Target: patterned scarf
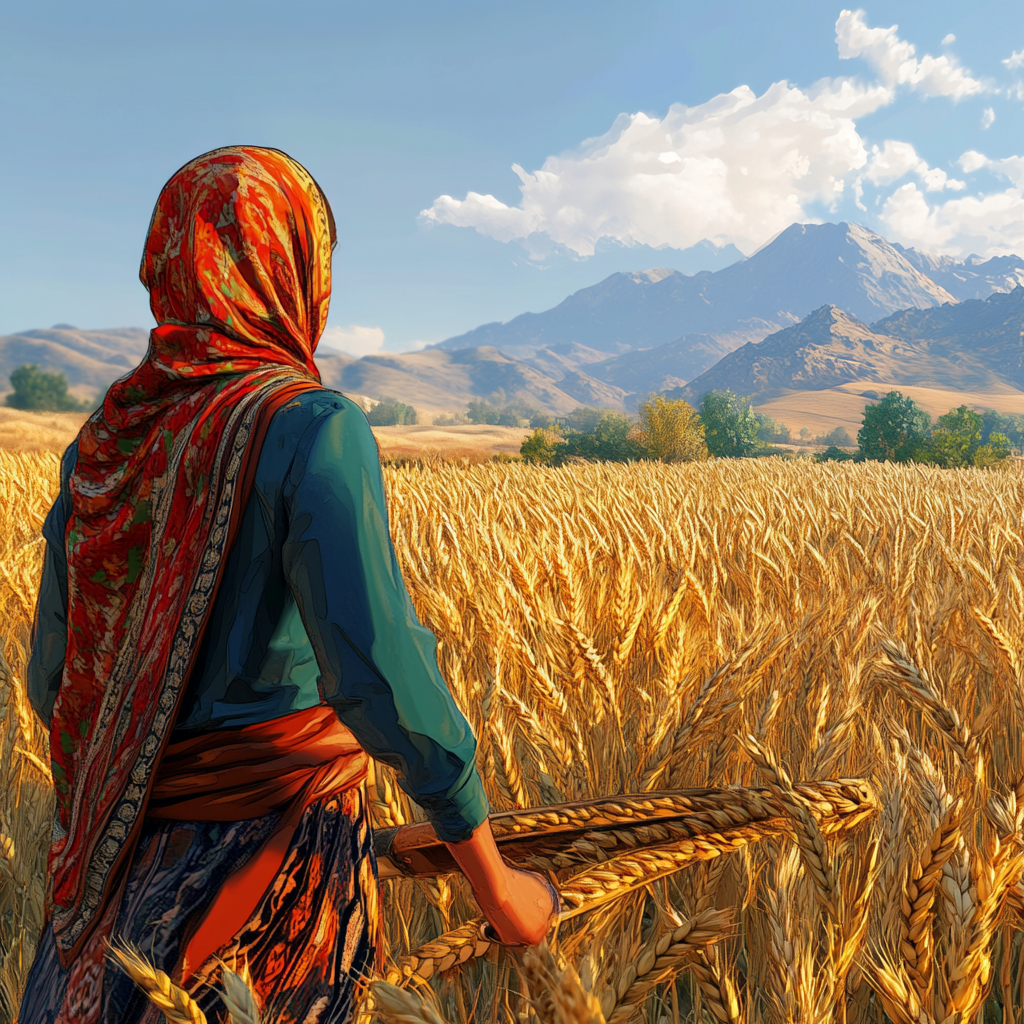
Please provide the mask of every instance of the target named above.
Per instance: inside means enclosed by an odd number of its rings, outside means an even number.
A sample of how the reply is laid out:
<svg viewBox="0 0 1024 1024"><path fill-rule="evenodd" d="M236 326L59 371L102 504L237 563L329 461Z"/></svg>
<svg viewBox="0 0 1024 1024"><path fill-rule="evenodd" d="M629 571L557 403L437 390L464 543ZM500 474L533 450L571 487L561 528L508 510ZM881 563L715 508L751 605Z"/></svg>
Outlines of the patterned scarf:
<svg viewBox="0 0 1024 1024"><path fill-rule="evenodd" d="M73 507L67 530L69 626L66 665L51 727L52 770L58 798L50 860L48 911L62 962L71 963L115 896L142 824L153 774L167 743L255 468L265 430L273 413L304 390L320 386L312 355L327 318L334 226L329 207L313 178L279 150L231 146L200 156L178 171L161 191L151 222L140 273L156 321L145 360L113 385L78 436L78 460L70 485Z"/></svg>

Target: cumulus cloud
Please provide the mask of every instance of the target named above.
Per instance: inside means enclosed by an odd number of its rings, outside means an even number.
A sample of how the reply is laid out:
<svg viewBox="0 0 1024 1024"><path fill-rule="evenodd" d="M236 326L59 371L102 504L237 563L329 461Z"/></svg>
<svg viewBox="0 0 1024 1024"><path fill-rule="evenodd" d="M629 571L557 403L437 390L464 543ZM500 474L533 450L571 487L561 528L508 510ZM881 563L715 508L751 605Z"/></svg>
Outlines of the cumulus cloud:
<svg viewBox="0 0 1024 1024"><path fill-rule="evenodd" d="M1001 192L978 196L963 196L930 206L914 182L899 187L885 202L883 214L889 237L904 244L958 256L974 253L1001 255L1024 252L1024 197L1020 188L1012 188Z"/></svg>
<svg viewBox="0 0 1024 1024"><path fill-rule="evenodd" d="M907 86L926 96L943 96L957 100L987 91L986 85L974 78L949 55L935 57L927 54L919 59L915 56L916 47L897 35L898 26L894 25L886 29L869 27L864 20L864 11L842 10L836 24L836 38L840 58L862 57L889 87Z"/></svg>
<svg viewBox="0 0 1024 1024"><path fill-rule="evenodd" d="M956 41L956 36L952 33L948 33L941 41L941 45L946 46L951 44Z"/></svg>
<svg viewBox="0 0 1024 1024"><path fill-rule="evenodd" d="M370 326L350 325L346 327L326 327L319 342L319 349L326 351L335 351L358 358L379 352L382 348L385 336L382 328Z"/></svg>
<svg viewBox="0 0 1024 1024"><path fill-rule="evenodd" d="M859 135L857 120L891 103L901 91L959 101L991 90L949 55L918 57L914 45L898 36L897 27L871 28L862 11L842 10L835 24L839 57L864 60L877 76L872 82L855 77L823 80L805 89L784 81L774 83L760 97L745 85L696 106L673 105L662 119L642 113L620 115L605 135L585 141L574 151L547 158L538 171L512 165L520 182L521 202L512 206L488 194L472 191L462 199L443 194L419 215L427 223L467 227L504 242L518 241L537 259L556 249L587 258L603 237L628 245L689 247L704 239L750 252L795 221L811 221L851 200L863 211L865 190L891 187L910 174L916 178L912 190L902 189L885 216L907 229L920 220L930 238L943 233L920 215L918 205L949 191L964 192L966 184L924 160L909 143L891 139L872 147Z"/></svg>
<svg viewBox="0 0 1024 1024"><path fill-rule="evenodd" d="M995 113L993 107L989 107L984 109L981 120L981 125L982 130L986 130L991 127L995 120Z"/></svg>
<svg viewBox="0 0 1024 1024"><path fill-rule="evenodd" d="M1024 157L1018 156L1013 156L996 160L992 160L977 151L971 150L963 153L959 160L960 165L966 173L971 173L984 168L995 174L1008 180L1017 188L1024 189Z"/></svg>
<svg viewBox="0 0 1024 1024"><path fill-rule="evenodd" d="M590 256L598 239L610 236L628 244L671 245L683 249L705 239L750 250L802 217L813 203L829 204L845 190L847 177L865 165L868 156L853 119L885 105L891 97L886 87L864 87L845 79L805 91L780 81L759 97L745 85L696 107L673 105L662 120L641 113L620 116L606 135L589 141L572 154L548 158L533 174L514 164L521 182L522 204L513 208L488 195L470 192L464 200L441 195L422 215L427 221L470 227L504 241L541 235L581 256Z"/></svg>
<svg viewBox="0 0 1024 1024"><path fill-rule="evenodd" d="M932 167L918 155L912 145L903 141L886 140L882 148L873 145L871 157L866 167L863 178L876 185L885 185L893 183L913 171L920 179L927 191L941 191L945 189L962 190L966 183L950 178L943 169Z"/></svg>

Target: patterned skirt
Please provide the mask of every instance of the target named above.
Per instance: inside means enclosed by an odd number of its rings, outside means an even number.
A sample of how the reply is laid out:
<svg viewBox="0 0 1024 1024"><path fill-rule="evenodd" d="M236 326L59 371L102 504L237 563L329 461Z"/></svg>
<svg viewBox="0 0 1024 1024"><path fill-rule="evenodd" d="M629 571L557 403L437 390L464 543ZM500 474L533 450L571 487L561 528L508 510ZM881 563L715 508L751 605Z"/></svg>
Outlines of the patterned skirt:
<svg viewBox="0 0 1024 1024"><path fill-rule="evenodd" d="M356 787L309 807L297 828L281 869L241 932L217 955L229 965L247 963L263 1008L263 1018L276 1024L342 1024L350 1019L360 982L374 967L378 930L378 889L364 791ZM171 975L192 928L226 878L248 860L277 826L278 812L256 819L234 822L147 821L132 861L112 929L112 938L134 943L153 964ZM162 1019L125 974L109 963L95 976L60 966L50 929L46 930L31 968L18 1017L19 1024L68 1024L88 1020L103 1024L161 1024ZM190 980L188 988L211 1022L228 1018L214 987L219 987L217 964L211 961Z"/></svg>

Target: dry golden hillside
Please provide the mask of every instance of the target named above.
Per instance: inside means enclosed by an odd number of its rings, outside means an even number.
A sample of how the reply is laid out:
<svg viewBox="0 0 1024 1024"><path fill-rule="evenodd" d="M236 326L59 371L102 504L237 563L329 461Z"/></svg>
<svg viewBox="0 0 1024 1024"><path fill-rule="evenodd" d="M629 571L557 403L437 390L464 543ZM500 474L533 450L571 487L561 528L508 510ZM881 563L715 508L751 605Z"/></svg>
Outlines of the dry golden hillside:
<svg viewBox="0 0 1024 1024"><path fill-rule="evenodd" d="M530 431L517 428L468 424L450 427L436 427L429 425L373 427L383 456L388 459L439 458L453 460L466 459L471 462L486 461L496 454L518 454L520 445ZM80 413L31 413L0 406L0 451L34 453L61 453L74 438L86 417ZM357 400L363 396L350 396Z"/></svg>

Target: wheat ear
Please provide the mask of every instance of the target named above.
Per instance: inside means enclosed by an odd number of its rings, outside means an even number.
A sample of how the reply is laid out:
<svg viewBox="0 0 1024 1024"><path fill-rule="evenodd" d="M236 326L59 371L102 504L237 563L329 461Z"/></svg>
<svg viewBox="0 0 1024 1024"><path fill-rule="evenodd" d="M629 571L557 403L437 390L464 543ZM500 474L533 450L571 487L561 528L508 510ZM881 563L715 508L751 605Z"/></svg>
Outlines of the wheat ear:
<svg viewBox="0 0 1024 1024"><path fill-rule="evenodd" d="M658 935L642 950L635 966L622 974L617 985L617 1000L607 1024L619 1024L638 1012L651 989L676 974L694 954L706 947L727 937L732 923L732 910L707 909ZM711 983L710 973L703 972L703 979Z"/></svg>
<svg viewBox="0 0 1024 1024"><path fill-rule="evenodd" d="M247 964L243 965L241 973L237 973L222 962L221 976L224 989L217 991L228 1012L230 1024L261 1024L261 1013L258 999Z"/></svg>
<svg viewBox="0 0 1024 1024"><path fill-rule="evenodd" d="M558 963L545 942L535 947L528 947L521 956L521 971L529 992L536 1013L542 1024L606 1024L599 1002L595 996L584 989L576 972L570 965Z"/></svg>
<svg viewBox="0 0 1024 1024"><path fill-rule="evenodd" d="M837 884L831 858L820 827L804 799L798 794L788 773L753 735L748 735L742 743L750 758L765 777L770 789L794 822L793 833L804 865L813 880L816 898L834 920L837 916L836 907Z"/></svg>
<svg viewBox="0 0 1024 1024"><path fill-rule="evenodd" d="M447 1024L431 1005L425 1002L416 994L384 981L371 982L371 989L375 1013L387 1024Z"/></svg>
<svg viewBox="0 0 1024 1024"><path fill-rule="evenodd" d="M911 861L904 881L899 910L900 946L907 972L914 984L922 1004L927 1005L931 997L934 964L933 909L943 874L943 869L955 851L961 835L961 801L954 801L947 809L931 836L928 846L920 857Z"/></svg>
<svg viewBox="0 0 1024 1024"><path fill-rule="evenodd" d="M119 946L111 946L109 956L134 982L170 1024L207 1024L207 1018L198 1005L186 991L173 983L166 973L154 967L137 948L126 943Z"/></svg>

